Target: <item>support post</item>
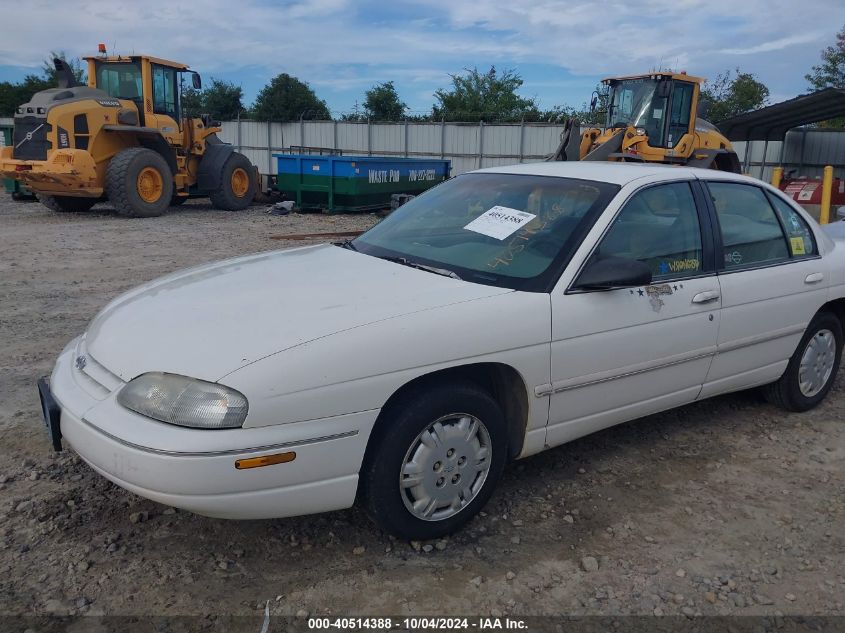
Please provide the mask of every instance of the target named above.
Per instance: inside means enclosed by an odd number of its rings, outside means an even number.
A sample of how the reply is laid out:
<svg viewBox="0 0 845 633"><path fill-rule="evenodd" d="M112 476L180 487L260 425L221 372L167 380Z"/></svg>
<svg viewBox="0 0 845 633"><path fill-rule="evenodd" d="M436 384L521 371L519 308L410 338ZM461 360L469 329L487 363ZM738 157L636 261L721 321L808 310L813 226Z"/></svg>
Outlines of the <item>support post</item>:
<svg viewBox="0 0 845 633"><path fill-rule="evenodd" d="M333 121L333 150L337 153L339 149L338 146L338 123L335 118Z"/></svg>
<svg viewBox="0 0 845 633"><path fill-rule="evenodd" d="M268 169L267 173L269 174L273 173L272 158L272 120L267 121L267 151Z"/></svg>
<svg viewBox="0 0 845 633"><path fill-rule="evenodd" d="M764 172L766 164L768 145L769 141L767 137L764 142L763 153L760 168L760 175L758 179L763 180L764 176Z"/></svg>
<svg viewBox="0 0 845 633"><path fill-rule="evenodd" d="M237 140L238 152L242 154L241 126L241 113L239 109L237 117Z"/></svg>
<svg viewBox="0 0 845 633"><path fill-rule="evenodd" d="M371 121L369 117L367 119L367 152L368 156L372 156L372 150L371 146L372 142L371 137Z"/></svg>
<svg viewBox="0 0 845 633"><path fill-rule="evenodd" d="M830 220L830 215L833 175L833 167L830 165L824 166L822 184L822 193L820 209L820 224L827 224Z"/></svg>
<svg viewBox="0 0 845 633"><path fill-rule="evenodd" d="M776 166L773 170L771 181L771 185L776 188L779 188L783 175L784 168L781 166Z"/></svg>
<svg viewBox="0 0 845 633"><path fill-rule="evenodd" d="M440 154L440 158L443 159L445 158L445 116L441 120L441 125Z"/></svg>
<svg viewBox="0 0 845 633"><path fill-rule="evenodd" d="M478 169L482 168L483 160L483 143L484 125L483 120L479 120L479 132L478 155Z"/></svg>
<svg viewBox="0 0 845 633"><path fill-rule="evenodd" d="M408 131L408 123L407 118L404 122L404 155L406 158L409 156L408 145L408 138L409 140Z"/></svg>
<svg viewBox="0 0 845 633"><path fill-rule="evenodd" d="M519 156L518 162L521 163L523 162L524 152L524 136L525 122L523 117L520 123L519 148L518 152Z"/></svg>

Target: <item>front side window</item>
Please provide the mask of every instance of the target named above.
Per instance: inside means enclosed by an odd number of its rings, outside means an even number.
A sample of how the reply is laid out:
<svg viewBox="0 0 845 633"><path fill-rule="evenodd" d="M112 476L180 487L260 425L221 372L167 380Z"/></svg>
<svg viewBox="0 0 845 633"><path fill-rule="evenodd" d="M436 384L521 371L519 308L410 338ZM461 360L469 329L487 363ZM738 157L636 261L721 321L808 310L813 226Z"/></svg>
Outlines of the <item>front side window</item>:
<svg viewBox="0 0 845 633"><path fill-rule="evenodd" d="M774 263L790 258L786 240L775 212L761 189L753 185L719 182L708 182L707 186L717 213L722 236L724 264L727 270Z"/></svg>
<svg viewBox="0 0 845 633"><path fill-rule="evenodd" d="M552 284L594 221L619 189L615 184L558 177L488 173L462 175L431 189L402 206L373 228L353 241L352 245L358 250L369 255L406 263L412 262L451 271L467 281L540 292Z"/></svg>
<svg viewBox="0 0 845 633"><path fill-rule="evenodd" d="M658 281L696 275L702 272L702 246L700 226L695 203L689 184L682 182L649 187L635 194L625 205L602 240L592 257L594 260L609 257L616 257L640 261L651 268L654 281Z"/></svg>
<svg viewBox="0 0 845 633"><path fill-rule="evenodd" d="M153 109L155 113L167 115L175 119L178 119L177 111L176 71L173 69L154 65L152 68L153 92Z"/></svg>
<svg viewBox="0 0 845 633"><path fill-rule="evenodd" d="M790 254L794 258L808 257L817 255L817 250L813 234L809 226L796 210L778 196L769 194L770 199L780 219L788 238Z"/></svg>
<svg viewBox="0 0 845 633"><path fill-rule="evenodd" d="M96 86L113 97L121 99L132 100L140 103L142 98L142 79L140 67L134 63L98 63L96 73Z"/></svg>

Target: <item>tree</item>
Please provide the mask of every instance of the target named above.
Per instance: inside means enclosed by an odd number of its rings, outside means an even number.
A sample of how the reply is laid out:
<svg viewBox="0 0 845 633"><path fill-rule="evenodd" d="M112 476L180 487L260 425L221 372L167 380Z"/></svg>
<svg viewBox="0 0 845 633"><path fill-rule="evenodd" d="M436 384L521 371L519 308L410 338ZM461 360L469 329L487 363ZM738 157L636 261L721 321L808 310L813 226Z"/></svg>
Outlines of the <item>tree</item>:
<svg viewBox="0 0 845 633"><path fill-rule="evenodd" d="M439 103L433 106L433 118L455 121L477 121L481 120L494 121L520 120L524 117L537 117L539 111L535 100L522 97L515 92L524 84L522 78L512 70L507 70L499 74L493 65L486 73L479 72L477 68L466 69L463 75L451 75L452 85L451 90L438 89L435 93L435 97Z"/></svg>
<svg viewBox="0 0 845 633"><path fill-rule="evenodd" d="M366 92L364 104L367 116L371 119L383 121L392 121L401 119L407 107L405 103L400 100L398 94L392 81L388 81L376 85Z"/></svg>
<svg viewBox="0 0 845 633"><path fill-rule="evenodd" d="M828 87L845 88L845 26L836 34L835 45L826 47L821 53L822 63L812 67L812 72L804 76L814 90L821 90Z"/></svg>
<svg viewBox="0 0 845 633"><path fill-rule="evenodd" d="M751 73L743 73L737 67L736 74L732 79L730 71L718 74L714 80L706 82L702 90L702 97L708 101L710 106L707 118L715 123L740 114L755 110L767 104L770 90Z"/></svg>
<svg viewBox="0 0 845 633"><path fill-rule="evenodd" d="M253 116L259 120L292 121L302 119L330 119L330 113L325 101L319 99L307 83L301 81L295 77L282 73L276 77L258 93L253 109Z"/></svg>
<svg viewBox="0 0 845 633"><path fill-rule="evenodd" d="M835 45L826 47L821 53L822 63L812 67L812 72L804 75L813 90L820 90L831 87L840 88L845 88L845 25L836 35ZM818 123L818 127L839 128L845 127L845 117L836 117L836 118Z"/></svg>
<svg viewBox="0 0 845 633"><path fill-rule="evenodd" d="M232 120L238 118L239 113L245 110L242 101L243 95L242 88L230 82L212 78L209 86L201 91L190 88L183 91L182 98L182 105L186 112L193 116L203 113L210 114L213 118L221 120Z"/></svg>

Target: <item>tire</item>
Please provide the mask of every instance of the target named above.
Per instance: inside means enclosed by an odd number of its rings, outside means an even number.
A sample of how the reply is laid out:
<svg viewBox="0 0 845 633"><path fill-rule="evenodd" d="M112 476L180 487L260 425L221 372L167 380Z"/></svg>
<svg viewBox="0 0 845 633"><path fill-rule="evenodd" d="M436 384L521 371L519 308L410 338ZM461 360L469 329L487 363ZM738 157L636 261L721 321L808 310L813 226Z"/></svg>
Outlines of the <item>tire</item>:
<svg viewBox="0 0 845 633"><path fill-rule="evenodd" d="M47 194L37 194L37 199L46 207L56 212L65 213L85 212L91 209L100 199L95 198L45 195Z"/></svg>
<svg viewBox="0 0 845 633"><path fill-rule="evenodd" d="M220 188L210 193L209 197L214 207L224 210L233 211L245 209L252 203L257 191L257 182L255 169L247 157L237 152L232 152L221 169L219 180L221 184Z"/></svg>
<svg viewBox="0 0 845 633"><path fill-rule="evenodd" d="M843 345L843 332L841 323L835 315L826 311L821 311L815 315L790 360L786 370L779 380L763 387L763 394L769 402L789 411L800 412L806 411L818 405L825 397L832 387L840 365ZM802 360L805 366L802 371ZM821 352L814 354L814 350Z"/></svg>
<svg viewBox="0 0 845 633"><path fill-rule="evenodd" d="M170 206L174 188L173 175L165 159L155 151L141 147L133 147L121 151L110 160L106 173L106 189L108 197L118 214L127 217L155 217L164 214Z"/></svg>
<svg viewBox="0 0 845 633"><path fill-rule="evenodd" d="M405 539L428 540L454 532L468 522L487 502L500 478L506 461L508 436L505 419L499 407L490 395L472 383L458 383L414 389L381 414L388 416L372 439L360 474L361 500L367 513L383 529ZM416 467L404 468L409 462L416 463L423 476L417 479L410 474ZM486 472L477 471L471 467L477 458L486 463ZM464 437L471 427L477 429L470 442ZM417 485L402 484L402 479L419 481ZM448 506L450 499L460 507Z"/></svg>

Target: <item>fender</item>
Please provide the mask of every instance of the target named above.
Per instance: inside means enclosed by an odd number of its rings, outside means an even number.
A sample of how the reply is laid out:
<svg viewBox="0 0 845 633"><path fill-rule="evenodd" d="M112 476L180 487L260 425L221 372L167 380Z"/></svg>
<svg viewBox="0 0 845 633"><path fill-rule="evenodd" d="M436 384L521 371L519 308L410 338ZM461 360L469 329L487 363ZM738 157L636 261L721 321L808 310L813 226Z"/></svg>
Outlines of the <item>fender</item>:
<svg viewBox="0 0 845 633"><path fill-rule="evenodd" d="M221 185L221 172L226 161L234 151L234 147L230 144L222 143L207 142L205 151L201 160L198 172L197 185L198 189L204 192L217 190Z"/></svg>
<svg viewBox="0 0 845 633"><path fill-rule="evenodd" d="M178 168L175 153L167 141L161 133L159 129L148 127L128 125L104 125L102 128L105 132L131 135L137 140L138 144L154 151L161 155L166 161L171 170L174 175L178 172Z"/></svg>

